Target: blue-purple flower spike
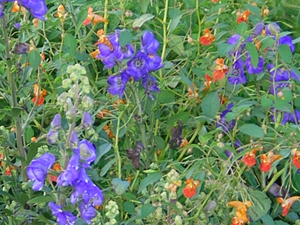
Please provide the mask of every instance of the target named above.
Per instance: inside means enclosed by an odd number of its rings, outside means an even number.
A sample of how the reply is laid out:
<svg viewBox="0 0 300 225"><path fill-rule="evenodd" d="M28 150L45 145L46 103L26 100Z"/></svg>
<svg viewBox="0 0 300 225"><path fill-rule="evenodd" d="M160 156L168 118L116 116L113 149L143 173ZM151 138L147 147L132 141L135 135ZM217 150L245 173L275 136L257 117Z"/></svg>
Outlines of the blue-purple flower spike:
<svg viewBox="0 0 300 225"><path fill-rule="evenodd" d="M49 204L48 204L51 210L53 215L57 218L57 223L60 225L74 225L76 220L77 220L77 217L73 215L70 211L63 211L61 205L58 205L53 202L49 202Z"/></svg>
<svg viewBox="0 0 300 225"><path fill-rule="evenodd" d="M94 122L92 117L89 112L84 112L82 120L82 125L84 129L88 129L92 128Z"/></svg>
<svg viewBox="0 0 300 225"><path fill-rule="evenodd" d="M60 114L56 114L54 117L54 118L51 123L50 126L52 130L57 131L61 128L61 118Z"/></svg>

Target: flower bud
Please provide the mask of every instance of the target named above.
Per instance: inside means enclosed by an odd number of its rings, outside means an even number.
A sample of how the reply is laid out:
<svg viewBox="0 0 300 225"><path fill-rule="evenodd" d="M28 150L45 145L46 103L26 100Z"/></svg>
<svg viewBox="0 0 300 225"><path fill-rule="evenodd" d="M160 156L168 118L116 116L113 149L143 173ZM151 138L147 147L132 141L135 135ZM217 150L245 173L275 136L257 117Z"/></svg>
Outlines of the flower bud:
<svg viewBox="0 0 300 225"><path fill-rule="evenodd" d="M126 17L132 17L133 13L131 12L133 11L127 10L125 14Z"/></svg>
<svg viewBox="0 0 300 225"><path fill-rule="evenodd" d="M59 96L58 96L57 100L57 104L62 106L63 105L65 104L67 98L67 94L68 93L64 92Z"/></svg>
<svg viewBox="0 0 300 225"><path fill-rule="evenodd" d="M87 77L85 76L81 76L80 79L82 83L82 84L87 85L89 85L89 81Z"/></svg>
<svg viewBox="0 0 300 225"><path fill-rule="evenodd" d="M83 85L82 88L82 92L87 94L90 93L90 86L88 85Z"/></svg>
<svg viewBox="0 0 300 225"><path fill-rule="evenodd" d="M52 130L57 131L60 129L61 125L61 118L60 114L56 114L50 125Z"/></svg>
<svg viewBox="0 0 300 225"><path fill-rule="evenodd" d="M66 117L68 120L72 120L75 116L76 118L76 107L75 106L71 106L66 113Z"/></svg>
<svg viewBox="0 0 300 225"><path fill-rule="evenodd" d="M50 129L47 135L47 141L49 144L53 144L57 142L58 138L58 132L51 129Z"/></svg>
<svg viewBox="0 0 300 225"><path fill-rule="evenodd" d="M65 89L69 88L72 82L71 79L67 78L68 79L64 79L62 82L62 85L64 89Z"/></svg>
<svg viewBox="0 0 300 225"><path fill-rule="evenodd" d="M76 98L77 92L77 88L75 84L69 89L68 94L68 96L74 99Z"/></svg>
<svg viewBox="0 0 300 225"><path fill-rule="evenodd" d="M92 109L94 104L94 100L90 97L86 95L84 95L82 99L82 105L85 110L87 110Z"/></svg>
<svg viewBox="0 0 300 225"><path fill-rule="evenodd" d="M79 80L80 76L81 75L77 73L79 72L75 71L70 74L70 78L73 82L77 82Z"/></svg>
<svg viewBox="0 0 300 225"><path fill-rule="evenodd" d="M93 125L93 119L89 112L85 112L83 115L82 121L82 125L84 129L88 129L92 127Z"/></svg>
<svg viewBox="0 0 300 225"><path fill-rule="evenodd" d="M78 147L79 140L78 137L77 133L74 131L73 130L70 138L70 147L73 149L77 149Z"/></svg>
<svg viewBox="0 0 300 225"><path fill-rule="evenodd" d="M272 24L268 24L266 27L267 33L269 33L273 35L277 35L276 36L280 33L281 28L280 27L277 23L270 23Z"/></svg>
<svg viewBox="0 0 300 225"><path fill-rule="evenodd" d="M182 216L176 215L175 220L175 224L178 225L182 225L183 223L183 221L181 217Z"/></svg>

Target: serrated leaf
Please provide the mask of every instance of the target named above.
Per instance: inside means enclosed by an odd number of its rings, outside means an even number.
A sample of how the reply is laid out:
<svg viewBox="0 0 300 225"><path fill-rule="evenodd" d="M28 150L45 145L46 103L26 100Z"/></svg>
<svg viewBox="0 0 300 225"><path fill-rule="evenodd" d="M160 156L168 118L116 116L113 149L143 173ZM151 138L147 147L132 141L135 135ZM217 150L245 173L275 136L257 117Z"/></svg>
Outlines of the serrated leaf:
<svg viewBox="0 0 300 225"><path fill-rule="evenodd" d="M154 18L154 15L153 15L149 13L145 14L144 14L139 17L140 18L135 19L132 25L133 29L137 29L141 27L144 23Z"/></svg>
<svg viewBox="0 0 300 225"><path fill-rule="evenodd" d="M249 54L251 58L252 66L253 64L254 68L257 68L259 59L258 58L258 52L255 46L253 46L255 45L249 42L246 42L246 49L247 49Z"/></svg>
<svg viewBox="0 0 300 225"><path fill-rule="evenodd" d="M122 180L118 178L113 178L111 182L113 190L114 190L116 195L122 195L126 191L129 186L129 182L127 181L122 181Z"/></svg>
<svg viewBox="0 0 300 225"><path fill-rule="evenodd" d="M255 124L245 124L240 127L240 132L242 133L253 137L262 138L264 137L264 133L263 129Z"/></svg>
<svg viewBox="0 0 300 225"><path fill-rule="evenodd" d="M148 176L141 181L138 191L138 193L141 193L149 184L153 184L158 181L159 181L162 176L163 175L159 172L154 173L148 175Z"/></svg>
<svg viewBox="0 0 300 225"><path fill-rule="evenodd" d="M37 50L33 50L31 51L30 52L28 58L30 65L34 70L37 69L40 64L41 60L41 58L40 54Z"/></svg>
<svg viewBox="0 0 300 225"><path fill-rule="evenodd" d="M292 61L292 54L291 50L289 46L285 44L281 44L283 45L278 46L278 52L281 59L287 63L291 63Z"/></svg>
<svg viewBox="0 0 300 225"><path fill-rule="evenodd" d="M119 40L121 41L119 42L121 47L124 47L125 46L132 41L133 37L133 36L130 31L126 30L122 30L124 31L121 31Z"/></svg>
<svg viewBox="0 0 300 225"><path fill-rule="evenodd" d="M212 92L205 96L205 97L202 101L201 106L203 113L203 115L208 117L211 119L213 119L218 111L220 106L220 100L218 95L217 92Z"/></svg>

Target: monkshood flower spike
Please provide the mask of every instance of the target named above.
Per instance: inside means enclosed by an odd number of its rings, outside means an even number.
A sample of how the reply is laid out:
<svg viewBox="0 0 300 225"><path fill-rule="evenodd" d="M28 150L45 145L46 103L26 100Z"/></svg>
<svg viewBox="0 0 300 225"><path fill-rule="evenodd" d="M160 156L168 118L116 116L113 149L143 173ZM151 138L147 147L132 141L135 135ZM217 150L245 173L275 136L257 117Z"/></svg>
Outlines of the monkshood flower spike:
<svg viewBox="0 0 300 225"><path fill-rule="evenodd" d="M48 204L51 210L53 215L57 218L57 223L60 225L74 225L76 220L77 220L77 217L73 215L70 211L63 211L61 205L58 205L53 202L49 202L49 204Z"/></svg>
<svg viewBox="0 0 300 225"><path fill-rule="evenodd" d="M32 161L27 168L27 174L30 180L31 180L34 182L32 188L32 189L36 191L40 191L43 188L46 176L47 176L48 171L52 166L55 161L55 157L54 155L49 153L45 153L45 154L41 156L41 157Z"/></svg>
<svg viewBox="0 0 300 225"><path fill-rule="evenodd" d="M18 0L18 4L21 6L25 7L31 14L32 16L41 20L45 20L44 14L45 15L47 12L47 7L45 1L46 0ZM4 2L10 1L12 2L16 0L0 0L0 17L3 17L3 14Z"/></svg>

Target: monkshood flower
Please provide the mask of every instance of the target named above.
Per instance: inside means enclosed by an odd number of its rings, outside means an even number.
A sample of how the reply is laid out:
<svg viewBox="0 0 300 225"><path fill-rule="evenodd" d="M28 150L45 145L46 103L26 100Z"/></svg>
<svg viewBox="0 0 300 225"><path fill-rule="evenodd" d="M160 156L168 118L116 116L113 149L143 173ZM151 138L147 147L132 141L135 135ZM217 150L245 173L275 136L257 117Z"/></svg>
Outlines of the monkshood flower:
<svg viewBox="0 0 300 225"><path fill-rule="evenodd" d="M269 35L275 35L275 36L279 34L281 30L280 26L276 23L274 22L275 23L271 23L265 26L266 34Z"/></svg>
<svg viewBox="0 0 300 225"><path fill-rule="evenodd" d="M79 140L78 137L77 133L74 131L73 130L70 138L70 147L73 149L77 149L78 147Z"/></svg>
<svg viewBox="0 0 300 225"><path fill-rule="evenodd" d="M224 132L229 132L232 128L233 130L234 124L235 126L235 122L234 120L228 121L226 121L226 115L228 112L232 112L231 109L233 107L233 103L229 103L231 104L228 104L227 108L222 112L220 116L220 120L217 123L217 127L220 127L221 126Z"/></svg>
<svg viewBox="0 0 300 225"><path fill-rule="evenodd" d="M243 145L240 141L240 140L237 139L234 144L235 150L236 148L238 153L239 152L243 151L243 148L239 148ZM233 153L231 151L227 150L225 150L225 153L227 157L229 157L233 155Z"/></svg>
<svg viewBox="0 0 300 225"><path fill-rule="evenodd" d="M160 92L156 78L150 75L146 77L145 77L142 82L143 88L144 86L145 91L148 95L150 99L154 100L154 98L150 92Z"/></svg>
<svg viewBox="0 0 300 225"><path fill-rule="evenodd" d="M60 114L56 114L50 125L51 129L55 131L58 131L61 127L61 118Z"/></svg>
<svg viewBox="0 0 300 225"><path fill-rule="evenodd" d="M284 112L283 114L283 118L281 123L284 125L288 122L295 124L299 124L300 120L300 111L296 109L294 109L294 113L290 112Z"/></svg>
<svg viewBox="0 0 300 225"><path fill-rule="evenodd" d="M261 35L263 30L265 26L263 22L260 22L256 24L253 31L253 35L256 36Z"/></svg>
<svg viewBox="0 0 300 225"><path fill-rule="evenodd" d="M115 49L114 53L113 53L118 60L118 61L122 61L123 59L127 59L131 58L134 54L134 50L132 45L128 43L124 46L123 47L119 46Z"/></svg>
<svg viewBox="0 0 300 225"><path fill-rule="evenodd" d="M78 154L77 153L80 155L80 159L84 162L81 162L81 165L87 167L89 167L89 164L93 162L96 158L96 152L95 148L92 143L84 139L85 140L80 141L78 147L78 149L74 150L74 154Z"/></svg>
<svg viewBox="0 0 300 225"><path fill-rule="evenodd" d="M57 180L57 185L60 186L69 186L67 185L73 186L76 184L79 173L80 159L80 155L78 154L73 154L73 155L70 160L65 171L60 174Z"/></svg>
<svg viewBox="0 0 300 225"><path fill-rule="evenodd" d="M48 133L47 134L47 138L46 138L48 143L51 145L54 144L58 141L58 131L57 131L50 129Z"/></svg>
<svg viewBox="0 0 300 225"><path fill-rule="evenodd" d="M38 191L42 189L44 185L45 179L47 175L48 171L52 166L55 161L55 157L54 155L49 153L46 153L39 158L32 161L27 168L27 174L30 180L31 180L34 182L32 188L33 190Z"/></svg>
<svg viewBox="0 0 300 225"><path fill-rule="evenodd" d="M158 55L148 55L147 59L146 57L147 68L149 73L154 71L158 70L164 66L164 64L162 64L162 60L160 56Z"/></svg>
<svg viewBox="0 0 300 225"><path fill-rule="evenodd" d="M246 63L246 67L248 74L258 74L263 72L264 68L263 65L264 67L264 59L261 57L257 58L259 59L257 67L254 67L252 63L250 55L248 55L248 56L245 63Z"/></svg>
<svg viewBox="0 0 300 225"><path fill-rule="evenodd" d="M146 53L152 55L156 54L157 51L159 47L159 43L155 38L152 32L148 31L147 31L143 34L141 42L141 50Z"/></svg>
<svg viewBox="0 0 300 225"><path fill-rule="evenodd" d="M285 44L289 46L292 53L295 51L295 47L292 41L293 41L292 38L293 37L288 36L284 36L280 38L278 44L280 45Z"/></svg>
<svg viewBox="0 0 300 225"><path fill-rule="evenodd" d="M82 120L82 125L84 129L88 129L92 127L94 122L92 117L89 112L84 112Z"/></svg>
<svg viewBox="0 0 300 225"><path fill-rule="evenodd" d="M86 222L86 223L90 224L93 222L91 221L95 216L96 218L97 213L96 209L93 206L84 204L83 202L80 206L79 204L79 209L81 214L81 218L85 220Z"/></svg>
<svg viewBox="0 0 300 225"><path fill-rule="evenodd" d="M44 16L47 12L47 7L45 1L46 0L18 0L18 4L21 6L25 7L32 15L34 17L43 20L45 20ZM0 17L4 16L3 15L3 3L9 1L16 1L14 0L1 0L0 3Z"/></svg>
<svg viewBox="0 0 300 225"><path fill-rule="evenodd" d="M228 79L229 83L234 84L232 85L239 84L245 84L247 80L245 75L244 72L244 63L242 59L238 59L232 66L231 70L230 71L230 75L229 73Z"/></svg>
<svg viewBox="0 0 300 225"><path fill-rule="evenodd" d="M0 17L1 19L4 15L3 10L4 12L4 5L2 1L0 1Z"/></svg>
<svg viewBox="0 0 300 225"><path fill-rule="evenodd" d="M110 86L107 91L111 94L114 95L119 95L119 96L121 99L123 95L125 90L126 85L129 79L129 75L125 72L127 71L124 71L119 74L114 76L110 76L107 81Z"/></svg>
<svg viewBox="0 0 300 225"><path fill-rule="evenodd" d="M148 57L145 53L141 51L137 51L136 55L131 59L129 60L127 64L128 66L126 70L127 74L129 74L135 81L139 81L140 80L145 76L147 76L148 72L147 57Z"/></svg>
<svg viewBox="0 0 300 225"><path fill-rule="evenodd" d="M51 210L53 215L57 218L57 223L60 225L74 225L77 218L77 217L73 215L70 211L63 211L61 205L58 205L53 202L49 202L49 204L48 204Z"/></svg>

